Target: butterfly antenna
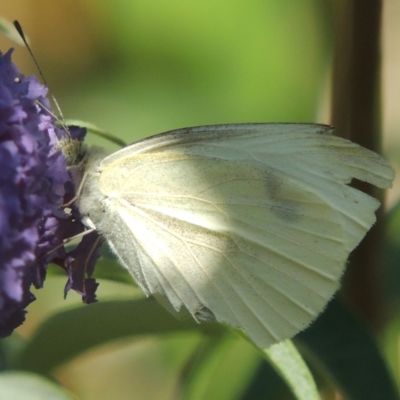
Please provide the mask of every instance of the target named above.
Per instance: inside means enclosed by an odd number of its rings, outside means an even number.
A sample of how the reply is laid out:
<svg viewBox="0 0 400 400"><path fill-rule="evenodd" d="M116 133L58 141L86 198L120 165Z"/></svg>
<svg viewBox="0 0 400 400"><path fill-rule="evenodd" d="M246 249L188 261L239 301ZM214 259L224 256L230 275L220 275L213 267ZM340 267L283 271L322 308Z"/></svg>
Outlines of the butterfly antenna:
<svg viewBox="0 0 400 400"><path fill-rule="evenodd" d="M57 121L60 125L68 134L70 133L69 130L68 126L67 126L64 121L65 121L61 113L61 118L54 113L53 112L51 109L47 108L44 104L39 101L36 101L36 103Z"/></svg>
<svg viewBox="0 0 400 400"><path fill-rule="evenodd" d="M13 24L25 45L34 62L42 80L47 87L49 86L35 57L27 41L21 25L16 19ZM69 130L65 123L65 119L63 115L60 107L54 95L50 95L56 107L61 118L56 117L54 113L47 109L44 105L39 103L42 108L44 109L58 121L65 130L68 135L70 136Z"/></svg>

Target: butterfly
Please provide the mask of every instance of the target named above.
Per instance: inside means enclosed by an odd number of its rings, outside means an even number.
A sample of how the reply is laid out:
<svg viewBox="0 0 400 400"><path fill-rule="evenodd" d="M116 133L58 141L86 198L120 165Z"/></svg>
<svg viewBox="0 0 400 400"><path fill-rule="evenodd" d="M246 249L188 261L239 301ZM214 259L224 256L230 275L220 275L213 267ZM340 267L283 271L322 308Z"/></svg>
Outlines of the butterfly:
<svg viewBox="0 0 400 400"><path fill-rule="evenodd" d="M395 175L392 167L379 155L347 140L332 135L332 126L313 124L273 123L202 126L175 130L143 139L108 156L103 149L93 147L84 155L82 176L77 204L86 226L99 232L145 294L153 296L170 311L178 315L187 310L197 322L217 321L243 330L260 349L290 337L309 325L321 312L339 287L349 254L357 246L376 220L375 212L380 204L378 200L348 185L354 178L382 188L390 188Z"/></svg>

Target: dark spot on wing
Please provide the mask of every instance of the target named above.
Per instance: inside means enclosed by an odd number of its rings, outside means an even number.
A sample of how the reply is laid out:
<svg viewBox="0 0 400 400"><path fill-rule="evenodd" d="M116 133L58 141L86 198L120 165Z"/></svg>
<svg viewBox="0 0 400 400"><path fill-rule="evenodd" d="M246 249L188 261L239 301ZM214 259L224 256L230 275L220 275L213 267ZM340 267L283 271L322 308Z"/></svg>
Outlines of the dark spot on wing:
<svg viewBox="0 0 400 400"><path fill-rule="evenodd" d="M271 206L271 212L277 216L278 218L290 223L294 223L298 221L301 217L300 208L297 202L293 199L288 198L288 193L283 193L285 192L285 188L281 179L275 175L268 173L266 180L266 186L269 202Z"/></svg>
<svg viewBox="0 0 400 400"><path fill-rule="evenodd" d="M200 322L213 322L216 320L215 316L211 310L204 306L201 307L201 308L197 310L194 314L195 319L199 321Z"/></svg>

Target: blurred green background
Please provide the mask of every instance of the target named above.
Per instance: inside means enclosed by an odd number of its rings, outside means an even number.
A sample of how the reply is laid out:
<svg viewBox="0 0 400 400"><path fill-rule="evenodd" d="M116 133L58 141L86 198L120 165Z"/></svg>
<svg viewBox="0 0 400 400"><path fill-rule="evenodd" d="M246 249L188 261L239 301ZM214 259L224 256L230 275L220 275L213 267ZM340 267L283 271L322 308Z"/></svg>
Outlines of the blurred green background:
<svg viewBox="0 0 400 400"><path fill-rule="evenodd" d="M60 1L54 2L41 0L37 2L21 1L21 9L12 14L9 10L5 17L18 18L31 39L31 44L53 93L59 101L65 116L90 121L122 137L129 142L145 136L181 127L205 124L270 121L312 121L325 119L317 115L328 84L331 50L330 5L315 1L296 2L223 0L213 2L155 1ZM22 47L16 53L24 53L24 72L38 73Z"/></svg>
<svg viewBox="0 0 400 400"><path fill-rule="evenodd" d="M0 14L10 20L18 19L23 26L52 93L60 104L64 117L88 121L122 138L128 143L153 134L187 126L223 123L256 122L329 122L329 106L331 67L333 48L333 12L331 2L316 0L259 1L223 0L196 2L177 0L128 1L90 0L0 0ZM85 354L54 372L56 378L81 399L175 399L184 366L189 356L203 338L199 333L181 333L161 336L145 336L101 347ZM218 399L237 399L244 393L261 360L259 354L237 335L231 335L204 373L204 386L197 398ZM27 323L18 330L23 337L29 337L48 316L70 307L85 307L74 293L70 293L67 300L63 300L64 278L56 276L48 278L44 289L36 292L37 301L28 308ZM394 165L398 164L397 112L393 112L391 95L396 96L392 81L384 103L385 144ZM98 300L134 298L141 295L133 285L102 280L98 292ZM394 375L399 351L396 345L399 331L393 322L388 329L387 342L381 342L390 359ZM13 58L26 75L38 74L24 47L18 47ZM384 30L389 36L394 13L386 8ZM87 141L116 149L111 144L92 136ZM391 74L398 60L393 58L393 64L385 64L384 74ZM3 52L14 44L1 37L0 45ZM388 205L393 205L398 197L397 186L390 196ZM399 224L393 223L391 237L396 238ZM393 305L399 298L393 295ZM54 337L54 341L67 339ZM229 385L222 384L229 378Z"/></svg>

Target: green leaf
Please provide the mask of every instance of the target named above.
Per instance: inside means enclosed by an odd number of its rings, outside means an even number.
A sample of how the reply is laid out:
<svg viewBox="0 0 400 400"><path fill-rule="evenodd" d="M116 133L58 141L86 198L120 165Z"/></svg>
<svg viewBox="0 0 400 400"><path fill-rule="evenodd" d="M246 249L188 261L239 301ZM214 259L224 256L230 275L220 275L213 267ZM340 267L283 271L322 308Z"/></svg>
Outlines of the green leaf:
<svg viewBox="0 0 400 400"><path fill-rule="evenodd" d="M392 317L389 322L385 328L384 343L384 349L385 355L391 370L395 372L394 378L397 384L397 388L400 388L400 377L398 373L400 370L400 362L398 349L399 349L400 320L400 311L398 307L397 309L391 310Z"/></svg>
<svg viewBox="0 0 400 400"><path fill-rule="evenodd" d="M102 257L97 261L93 277L97 279L105 279L110 281L122 283L129 284L137 286L135 282L130 274L127 269L122 266L116 259L109 259Z"/></svg>
<svg viewBox="0 0 400 400"><path fill-rule="evenodd" d="M25 372L6 372L0 374L0 400L41 400L45 399L58 400L71 400L76 398L64 390L64 389L50 381L38 375Z"/></svg>
<svg viewBox="0 0 400 400"><path fill-rule="evenodd" d="M153 299L146 299L102 302L59 313L51 317L42 324L20 355L18 364L18 368L43 374L47 374L54 368L70 360L84 352L99 345L118 339L138 335L161 334L173 332L199 330L211 335L220 335L225 331L224 327L218 324L198 324L192 319L180 321L170 314Z"/></svg>
<svg viewBox="0 0 400 400"><path fill-rule="evenodd" d="M322 315L316 320L310 328L297 335L296 339L307 348L319 370L323 369L338 385L347 398L354 400L370 400L381 399L390 400L399 398L395 385L376 342L370 333L362 323L343 306L337 301L333 300Z"/></svg>
<svg viewBox="0 0 400 400"><path fill-rule="evenodd" d="M229 334L228 330L226 335L208 338L204 340L188 360L182 371L179 387L180 389L178 399L182 399L199 400L203 399L212 400L229 400L237 398L245 391L257 368L261 360L260 353L253 345L244 340L238 340L238 334Z"/></svg>
<svg viewBox="0 0 400 400"><path fill-rule="evenodd" d="M24 339L15 332L11 336L4 338L0 340L0 371L11 369L15 363L15 359L23 348L25 347L26 343Z"/></svg>
<svg viewBox="0 0 400 400"><path fill-rule="evenodd" d="M299 352L289 339L273 346L270 348L264 350L264 354L281 377L282 377L297 399L302 400L319 400L320 398L315 382L311 373Z"/></svg>

